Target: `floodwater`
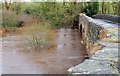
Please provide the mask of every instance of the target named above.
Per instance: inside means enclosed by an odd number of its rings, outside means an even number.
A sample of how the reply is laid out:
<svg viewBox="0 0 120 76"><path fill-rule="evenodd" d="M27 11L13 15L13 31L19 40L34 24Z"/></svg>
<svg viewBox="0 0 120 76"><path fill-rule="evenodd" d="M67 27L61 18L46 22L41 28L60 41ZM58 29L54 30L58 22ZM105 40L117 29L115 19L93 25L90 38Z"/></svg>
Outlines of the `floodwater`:
<svg viewBox="0 0 120 76"><path fill-rule="evenodd" d="M78 32L76 31L78 30L65 29L61 29L56 32L57 34L57 36L55 40L56 48L51 49L49 50L35 51L30 52L26 51L23 51L26 46L22 45L21 44L23 40L21 39L24 37L20 36L9 36L2 38L4 39L0 41L0 44L2 44L2 73L5 74L66 74L68 68L76 65L84 61L86 54L86 50L85 46L80 43L80 37ZM19 45L23 46L21 47L17 46Z"/></svg>

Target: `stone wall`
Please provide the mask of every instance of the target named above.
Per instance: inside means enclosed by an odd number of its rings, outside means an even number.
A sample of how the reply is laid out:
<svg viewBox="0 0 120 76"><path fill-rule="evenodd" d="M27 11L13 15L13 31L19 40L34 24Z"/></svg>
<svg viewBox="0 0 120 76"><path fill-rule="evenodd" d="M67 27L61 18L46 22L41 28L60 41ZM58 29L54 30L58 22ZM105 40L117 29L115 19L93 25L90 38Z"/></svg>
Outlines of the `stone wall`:
<svg viewBox="0 0 120 76"><path fill-rule="evenodd" d="M102 19L109 20L115 22L120 23L120 16L115 15L117 16L113 15L105 14L96 14L98 15L94 15L91 17L98 19Z"/></svg>
<svg viewBox="0 0 120 76"><path fill-rule="evenodd" d="M119 39L120 33L120 29L119 24L106 22L105 20L98 19L94 19L89 17L84 14L80 14L79 17L79 30L82 35L82 40L81 42L85 44L87 48L88 56L89 54L89 59L86 59L84 62L73 67L70 67L68 70L68 74L72 74L74 76L73 74L108 74L108 76L111 74L115 74L113 75L110 76L118 76L118 73L120 76L120 68L118 64L118 58L120 57L118 53L119 53L119 48L118 50L120 43L120 37Z"/></svg>
<svg viewBox="0 0 120 76"><path fill-rule="evenodd" d="M82 40L84 44L85 44L87 48L88 54L90 56L92 52L91 51L95 45L94 44L97 40L101 39L101 34L100 36L101 30L104 30L104 28L98 24L95 23L92 18L89 17L84 14L80 14L79 17L79 30L82 35Z"/></svg>

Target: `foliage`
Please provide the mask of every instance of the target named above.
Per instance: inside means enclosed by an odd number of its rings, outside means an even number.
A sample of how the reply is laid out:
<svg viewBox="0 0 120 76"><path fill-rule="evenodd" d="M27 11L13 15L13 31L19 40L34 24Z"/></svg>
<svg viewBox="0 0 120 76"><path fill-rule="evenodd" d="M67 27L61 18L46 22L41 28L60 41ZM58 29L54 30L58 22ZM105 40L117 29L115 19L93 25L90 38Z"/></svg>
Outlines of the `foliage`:
<svg viewBox="0 0 120 76"><path fill-rule="evenodd" d="M36 33L34 34L28 38L27 39L27 43L29 46L30 47L36 49L38 49L43 48L47 46L47 42L45 38L44 40L44 35L41 33Z"/></svg>
<svg viewBox="0 0 120 76"><path fill-rule="evenodd" d="M104 10L103 8L104 13L102 14L112 14L112 15L116 14L119 15L115 12L117 12L118 8L116 8L116 6L117 2L104 2L104 8L103 6ZM102 12L102 2L99 2L99 8L98 13L101 14Z"/></svg>
<svg viewBox="0 0 120 76"><path fill-rule="evenodd" d="M15 31L16 27L18 27L19 21L16 14L14 12L10 11L4 11L3 9L2 14L2 19L3 23L2 21L2 27L6 29L6 31Z"/></svg>
<svg viewBox="0 0 120 76"><path fill-rule="evenodd" d="M84 3L85 9L84 7L83 12L87 13L86 14L86 15L91 16L98 13L99 9L99 3L97 2L87 2L89 3Z"/></svg>
<svg viewBox="0 0 120 76"><path fill-rule="evenodd" d="M17 2L15 2L10 5L10 10L14 11L15 12L17 13L15 14L23 14L34 15L44 20L48 20L51 25L53 28L56 27L58 28L63 27L65 26L65 22L68 27L72 25L73 25L73 21L75 20L72 20L76 18L73 18L79 14L79 13L83 12L89 16L91 16L95 14L100 14L102 13L102 9L101 8L103 7L104 13L102 14L116 14L118 15L119 4L116 2L104 2L104 8L102 5L102 2L82 2L84 3L80 2L75 4L72 2L65 2L65 6L63 2L33 2L29 3L25 2L21 3ZM5 9L4 3L3 5L3 9ZM117 6L118 4L118 8Z"/></svg>

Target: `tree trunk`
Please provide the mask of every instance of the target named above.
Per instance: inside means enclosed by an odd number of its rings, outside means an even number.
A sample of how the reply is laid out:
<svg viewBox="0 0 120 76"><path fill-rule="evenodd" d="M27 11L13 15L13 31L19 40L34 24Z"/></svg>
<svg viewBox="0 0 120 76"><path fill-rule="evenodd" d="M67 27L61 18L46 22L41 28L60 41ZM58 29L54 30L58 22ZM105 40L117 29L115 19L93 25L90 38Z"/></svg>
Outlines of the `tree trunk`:
<svg viewBox="0 0 120 76"><path fill-rule="evenodd" d="M66 3L65 0L63 0L63 4L64 10L64 25L66 29L67 27L67 19L66 10L66 6L65 8Z"/></svg>
<svg viewBox="0 0 120 76"><path fill-rule="evenodd" d="M102 4L102 8L101 6L102 9L101 12L102 10L101 14L104 14L104 0L103 0Z"/></svg>
<svg viewBox="0 0 120 76"><path fill-rule="evenodd" d="M108 15L110 12L110 2L108 2Z"/></svg>
<svg viewBox="0 0 120 76"><path fill-rule="evenodd" d="M73 8L72 21L72 27L70 28L75 29L75 22L74 21L76 13L76 2L73 2Z"/></svg>
<svg viewBox="0 0 120 76"><path fill-rule="evenodd" d="M56 23L57 27L58 26L58 22L59 24L58 19L58 10L56 2L56 0L54 0L54 4L53 2L54 6L55 15Z"/></svg>
<svg viewBox="0 0 120 76"><path fill-rule="evenodd" d="M83 2L81 2L80 5L80 13L83 13Z"/></svg>
<svg viewBox="0 0 120 76"><path fill-rule="evenodd" d="M117 5L116 12L119 17L120 15L120 1L115 3L117 3Z"/></svg>
<svg viewBox="0 0 120 76"><path fill-rule="evenodd" d="M59 15L58 10L59 10L57 6L56 10L57 14L56 15L57 22L57 26L59 26L59 16L58 18Z"/></svg>

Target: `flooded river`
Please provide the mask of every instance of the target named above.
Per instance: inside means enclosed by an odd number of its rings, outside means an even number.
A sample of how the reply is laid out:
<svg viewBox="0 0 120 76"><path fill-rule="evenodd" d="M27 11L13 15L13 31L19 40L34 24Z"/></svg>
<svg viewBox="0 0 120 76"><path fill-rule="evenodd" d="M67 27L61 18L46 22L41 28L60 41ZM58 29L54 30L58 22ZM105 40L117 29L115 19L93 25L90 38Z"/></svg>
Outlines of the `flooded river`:
<svg viewBox="0 0 120 76"><path fill-rule="evenodd" d="M86 51L85 46L80 43L80 37L78 32L76 31L78 30L64 29L60 29L62 30L58 30L57 33L58 34L55 40L56 47L55 49L47 50L43 50L39 52L38 51L28 52L22 51L23 49L17 46L22 42L22 36L8 36L3 38L3 40L1 40L0 44L2 44L2 70L3 74L65 74L67 73L67 69L72 66L76 65L84 61L86 55ZM26 48L25 47L24 44L22 47Z"/></svg>

